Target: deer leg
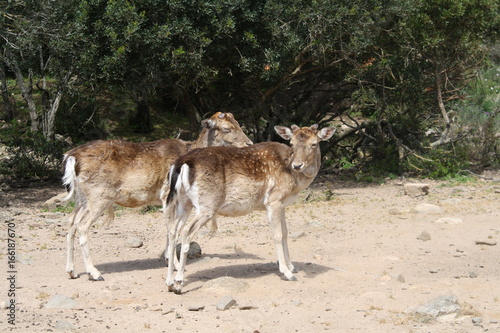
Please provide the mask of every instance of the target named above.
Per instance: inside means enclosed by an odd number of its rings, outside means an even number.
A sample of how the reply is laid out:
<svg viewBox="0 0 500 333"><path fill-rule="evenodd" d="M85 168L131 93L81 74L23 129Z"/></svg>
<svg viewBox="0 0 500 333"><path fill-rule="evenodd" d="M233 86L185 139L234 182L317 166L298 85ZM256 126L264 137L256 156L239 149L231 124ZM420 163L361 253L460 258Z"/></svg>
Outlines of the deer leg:
<svg viewBox="0 0 500 333"><path fill-rule="evenodd" d="M174 291L174 268L178 270L180 269L180 264L176 254L176 247L178 240L179 231L185 223L191 211L192 207L191 205L187 205L187 207L175 204L176 207L169 207L165 212L167 223L167 246L165 255L168 265L166 283L169 291ZM173 224L169 222L173 220Z"/></svg>
<svg viewBox="0 0 500 333"><path fill-rule="evenodd" d="M288 246L288 231L285 216L285 211L284 207L281 211L281 217L282 239L282 244L283 252L285 260L285 264L292 273L297 273L298 271L297 270L292 263L290 258Z"/></svg>
<svg viewBox="0 0 500 333"><path fill-rule="evenodd" d="M179 267L172 286L169 286L169 290L177 294L181 294L183 284L184 276L184 270L191 240L198 230L202 227L209 221L213 218L214 213L200 212L199 210L195 215L191 223L185 225L179 230L180 232L181 249L179 263Z"/></svg>
<svg viewBox="0 0 500 333"><path fill-rule="evenodd" d="M88 214L87 219L85 219L85 223L81 223L77 224L79 236L79 243L81 247L86 271L89 275L89 280L96 281L103 281L104 279L99 271L94 267L90 254L90 248L88 242L88 232L93 223L102 215L102 212L108 207L103 207Z"/></svg>
<svg viewBox="0 0 500 333"><path fill-rule="evenodd" d="M267 205L267 211L271 227L276 248L280 272L290 281L296 281L297 279L292 273L295 269L291 263L289 256L288 248L287 243L287 231L286 222L284 218L284 208L280 202L275 203Z"/></svg>
<svg viewBox="0 0 500 333"><path fill-rule="evenodd" d="M74 210L71 214L68 221L69 227L68 232L66 237L67 243L67 255L66 270L72 280L80 276L75 273L74 264L74 242L76 231L77 226L75 225L84 217L86 213L86 209L82 209L82 208L78 203Z"/></svg>

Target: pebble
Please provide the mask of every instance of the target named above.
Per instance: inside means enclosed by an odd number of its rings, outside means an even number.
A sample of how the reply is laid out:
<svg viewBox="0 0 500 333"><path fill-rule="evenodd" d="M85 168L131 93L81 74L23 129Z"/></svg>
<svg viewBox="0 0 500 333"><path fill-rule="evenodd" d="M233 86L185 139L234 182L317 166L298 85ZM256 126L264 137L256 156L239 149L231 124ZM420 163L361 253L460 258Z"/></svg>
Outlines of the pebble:
<svg viewBox="0 0 500 333"><path fill-rule="evenodd" d="M191 259L200 258L202 255L202 250L200 245L196 242L191 242L190 245L187 255L187 259ZM178 260L180 257L180 255L182 244L178 244L176 247L176 253Z"/></svg>
<svg viewBox="0 0 500 333"><path fill-rule="evenodd" d="M401 274L399 274L397 278L397 280L398 282L405 283L405 277Z"/></svg>
<svg viewBox="0 0 500 333"><path fill-rule="evenodd" d="M300 231L298 232L293 233L288 236L292 239L297 239L304 236L305 234L305 232L304 231Z"/></svg>
<svg viewBox="0 0 500 333"><path fill-rule="evenodd" d="M67 331L72 331L76 329L74 325L71 323L65 320L58 320L55 325L54 327L56 330Z"/></svg>
<svg viewBox="0 0 500 333"><path fill-rule="evenodd" d="M128 237L125 242L125 246L129 248L139 248L143 246L143 244L142 240L139 239L134 237Z"/></svg>
<svg viewBox="0 0 500 333"><path fill-rule="evenodd" d="M498 243L496 241L488 240L476 240L475 243L477 245L483 245L494 246Z"/></svg>
<svg viewBox="0 0 500 333"><path fill-rule="evenodd" d="M471 319L473 324L477 326L481 325L483 320L482 319L481 317L474 317Z"/></svg>
<svg viewBox="0 0 500 333"><path fill-rule="evenodd" d="M411 196L415 197L417 196L428 195L430 186L428 184L418 183L406 183L405 185L404 183L404 188L405 194Z"/></svg>
<svg viewBox="0 0 500 333"><path fill-rule="evenodd" d="M475 278L479 275L474 271L470 271L469 274L469 278Z"/></svg>
<svg viewBox="0 0 500 333"><path fill-rule="evenodd" d="M230 296L225 296L218 302L217 306L217 310L222 311L226 310L236 305L236 300Z"/></svg>
<svg viewBox="0 0 500 333"><path fill-rule="evenodd" d="M463 222L464 221L460 218L448 217L442 217L444 218L440 218L435 221L437 223L454 225L458 224L462 224Z"/></svg>
<svg viewBox="0 0 500 333"><path fill-rule="evenodd" d="M455 295L448 295L435 298L428 303L420 306L415 310L415 314L423 316L428 316L434 318L441 316L453 314L457 314L461 308Z"/></svg>
<svg viewBox="0 0 500 333"><path fill-rule="evenodd" d="M55 294L57 295L52 296L45 305L44 307L47 308L68 309L72 309L77 307L78 303L73 299L72 298L65 295L59 294Z"/></svg>
<svg viewBox="0 0 500 333"><path fill-rule="evenodd" d="M190 306L188 307L188 311L200 311L204 309L206 307L203 305L193 305L195 306Z"/></svg>
<svg viewBox="0 0 500 333"><path fill-rule="evenodd" d="M443 211L443 209L439 206L432 204L424 203L422 203L415 206L415 211L418 213L442 213Z"/></svg>
<svg viewBox="0 0 500 333"><path fill-rule="evenodd" d="M423 241L427 241L431 240L431 236L429 232L427 231L422 231L417 237L417 239Z"/></svg>

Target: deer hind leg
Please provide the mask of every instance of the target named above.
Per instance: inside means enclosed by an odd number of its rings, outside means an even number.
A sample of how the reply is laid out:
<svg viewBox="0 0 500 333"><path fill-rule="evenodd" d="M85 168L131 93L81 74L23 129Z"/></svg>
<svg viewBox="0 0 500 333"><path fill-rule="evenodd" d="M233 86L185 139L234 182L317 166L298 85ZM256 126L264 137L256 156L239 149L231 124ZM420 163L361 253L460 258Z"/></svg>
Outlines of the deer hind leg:
<svg viewBox="0 0 500 333"><path fill-rule="evenodd" d="M85 265L86 271L89 275L89 280L96 281L103 281L104 279L101 274L94 266L91 258L90 251L90 247L88 241L88 232L91 227L96 220L101 216L104 211L108 209L109 203L103 201L103 203L92 206L92 209L89 210L84 219L77 221L76 225L79 235L79 243L81 247L83 256L83 260Z"/></svg>
<svg viewBox="0 0 500 333"><path fill-rule="evenodd" d="M273 233L273 238L275 243L280 271L289 281L295 281L298 279L293 274L296 270L290 259L287 241L288 236L288 232L286 224L284 208L281 203L277 203L268 205L267 210L271 229Z"/></svg>
<svg viewBox="0 0 500 333"><path fill-rule="evenodd" d="M114 221L114 213L113 204L106 209L106 218L103 224L103 228L107 230Z"/></svg>
<svg viewBox="0 0 500 333"><path fill-rule="evenodd" d="M174 291L172 286L174 285L174 269L178 270L180 267L179 261L176 254L176 247L178 243L179 230L182 228L189 216L192 209L191 203L183 203L177 202L166 209L167 230L166 258L168 265L166 283L168 287L169 291Z"/></svg>
<svg viewBox="0 0 500 333"><path fill-rule="evenodd" d="M179 266L174 280L168 280L167 284L169 291L172 291L177 294L181 294L183 284L184 276L184 270L191 240L198 230L211 220L215 214L215 212L197 211L194 216L190 223L184 225L178 229L178 235L180 236L181 248L179 262Z"/></svg>
<svg viewBox="0 0 500 333"><path fill-rule="evenodd" d="M66 237L67 243L67 255L66 270L70 277L70 278L74 279L80 277L75 273L74 264L74 243L77 226L77 223L83 219L88 211L79 204L77 203L74 210L69 217L68 223L69 227L68 232Z"/></svg>

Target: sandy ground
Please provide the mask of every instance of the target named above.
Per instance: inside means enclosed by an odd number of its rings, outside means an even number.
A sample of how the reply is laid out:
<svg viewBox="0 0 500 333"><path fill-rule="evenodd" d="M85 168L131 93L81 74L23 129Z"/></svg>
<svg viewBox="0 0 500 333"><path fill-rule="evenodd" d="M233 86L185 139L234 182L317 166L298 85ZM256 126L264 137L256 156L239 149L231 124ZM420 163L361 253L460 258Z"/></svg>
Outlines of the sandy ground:
<svg viewBox="0 0 500 333"><path fill-rule="evenodd" d="M4 301L0 316L0 331L27 332L262 332L500 332L500 225L500 182L482 180L464 184L431 181L429 194L416 197L405 194L400 180L392 180L383 185L368 185L320 177L287 212L291 258L298 269L297 282L286 281L280 276L276 262L274 246L264 212L258 212L239 218L219 218L219 232L210 238L204 229L196 238L203 250L202 257L188 262L183 295L168 293L165 283L166 266L158 256L165 244L165 228L161 213L117 208L115 222L107 230L99 223L91 230L90 243L95 266L103 273L104 282L90 282L85 275L71 281L65 271L67 213L42 210L42 202L61 192L61 187L4 189L0 241L0 301ZM455 295L461 308L459 313L431 319L415 315L413 310L438 296ZM56 308L47 307L56 294L69 297L75 302ZM223 312L215 308L224 296L231 296L237 304ZM9 268L7 251L9 239L14 239L17 261ZM419 212L417 207L424 202L437 205L441 210ZM129 236L144 241L140 248L126 247ZM75 260L78 273L85 271L78 247ZM15 312L4 308L10 304L9 288L15 293ZM8 235L8 223L16 233L13 238ZM422 232L427 232L431 240L422 239Z"/></svg>

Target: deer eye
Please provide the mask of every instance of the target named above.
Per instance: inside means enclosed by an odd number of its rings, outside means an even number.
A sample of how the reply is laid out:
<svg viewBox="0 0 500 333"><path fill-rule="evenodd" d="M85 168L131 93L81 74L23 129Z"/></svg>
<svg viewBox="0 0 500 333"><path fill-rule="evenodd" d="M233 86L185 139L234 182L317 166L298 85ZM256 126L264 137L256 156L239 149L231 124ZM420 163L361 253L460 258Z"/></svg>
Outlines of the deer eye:
<svg viewBox="0 0 500 333"><path fill-rule="evenodd" d="M315 144L312 144L311 146L312 148L316 148L317 146L316 142Z"/></svg>
<svg viewBox="0 0 500 333"><path fill-rule="evenodd" d="M223 128L220 130L224 133L230 133L231 131L231 129L229 128Z"/></svg>

